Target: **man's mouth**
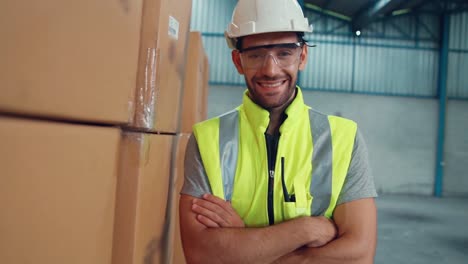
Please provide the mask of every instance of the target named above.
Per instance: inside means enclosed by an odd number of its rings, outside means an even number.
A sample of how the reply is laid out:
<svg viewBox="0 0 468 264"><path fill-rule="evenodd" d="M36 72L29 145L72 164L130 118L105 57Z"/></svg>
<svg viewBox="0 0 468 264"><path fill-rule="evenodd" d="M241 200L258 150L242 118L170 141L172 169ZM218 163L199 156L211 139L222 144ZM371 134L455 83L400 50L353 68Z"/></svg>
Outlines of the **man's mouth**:
<svg viewBox="0 0 468 264"><path fill-rule="evenodd" d="M280 80L278 81L269 81L265 82L263 81L259 81L255 82L258 83L256 84L262 87L271 89L279 87L286 83L287 80Z"/></svg>

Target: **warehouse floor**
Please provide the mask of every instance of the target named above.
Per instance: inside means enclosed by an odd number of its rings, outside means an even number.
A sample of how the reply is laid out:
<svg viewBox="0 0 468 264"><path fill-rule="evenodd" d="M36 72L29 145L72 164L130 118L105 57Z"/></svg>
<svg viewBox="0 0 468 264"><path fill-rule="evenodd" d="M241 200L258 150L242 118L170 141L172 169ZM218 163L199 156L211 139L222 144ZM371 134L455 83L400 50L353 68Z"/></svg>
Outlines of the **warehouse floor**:
<svg viewBox="0 0 468 264"><path fill-rule="evenodd" d="M381 195L377 200L378 212L378 243L375 264L428 264L432 263L463 264L468 263L468 198L441 198L414 196Z"/></svg>

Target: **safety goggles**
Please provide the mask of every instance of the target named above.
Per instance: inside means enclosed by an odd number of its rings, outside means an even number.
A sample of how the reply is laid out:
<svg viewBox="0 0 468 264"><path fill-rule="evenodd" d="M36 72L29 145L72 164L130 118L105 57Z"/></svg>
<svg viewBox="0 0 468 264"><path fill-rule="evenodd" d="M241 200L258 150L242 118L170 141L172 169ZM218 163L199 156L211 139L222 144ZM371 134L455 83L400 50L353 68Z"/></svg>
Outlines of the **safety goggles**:
<svg viewBox="0 0 468 264"><path fill-rule="evenodd" d="M259 68L263 66L267 57L271 56L276 64L280 67L286 67L296 63L300 56L302 50L303 42L297 42L295 43L286 43L266 45L256 46L243 49L239 51L243 67L250 69L255 69Z"/></svg>

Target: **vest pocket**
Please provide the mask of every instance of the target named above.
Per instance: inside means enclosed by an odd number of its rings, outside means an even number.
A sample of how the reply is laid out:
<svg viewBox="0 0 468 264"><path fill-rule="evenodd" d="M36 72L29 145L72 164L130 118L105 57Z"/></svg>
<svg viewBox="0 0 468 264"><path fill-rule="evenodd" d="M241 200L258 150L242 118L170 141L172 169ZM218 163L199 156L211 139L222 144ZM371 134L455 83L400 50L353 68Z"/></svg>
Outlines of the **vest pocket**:
<svg viewBox="0 0 468 264"><path fill-rule="evenodd" d="M311 207L313 198L310 194L308 188L306 189L303 184L302 185L294 183L295 197L295 201L291 202L283 202L283 206L284 220L288 220L302 216L311 216Z"/></svg>

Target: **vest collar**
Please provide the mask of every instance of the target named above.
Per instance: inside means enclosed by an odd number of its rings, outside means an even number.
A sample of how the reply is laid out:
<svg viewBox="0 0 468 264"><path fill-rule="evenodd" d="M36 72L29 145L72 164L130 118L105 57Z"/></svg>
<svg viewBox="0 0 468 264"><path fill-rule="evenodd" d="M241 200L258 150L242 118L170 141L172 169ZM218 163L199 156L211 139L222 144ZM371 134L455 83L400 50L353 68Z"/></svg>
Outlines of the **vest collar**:
<svg viewBox="0 0 468 264"><path fill-rule="evenodd" d="M243 106L248 120L252 128L260 130L263 134L265 132L268 126L269 122L269 112L258 105L252 101L248 95L248 90L245 90L243 98ZM280 133L284 133L298 121L304 115L304 110L307 110L307 107L304 103L302 93L300 87L296 86L297 91L296 96L289 106L286 108L285 112L287 116L286 120L283 123L280 128Z"/></svg>

